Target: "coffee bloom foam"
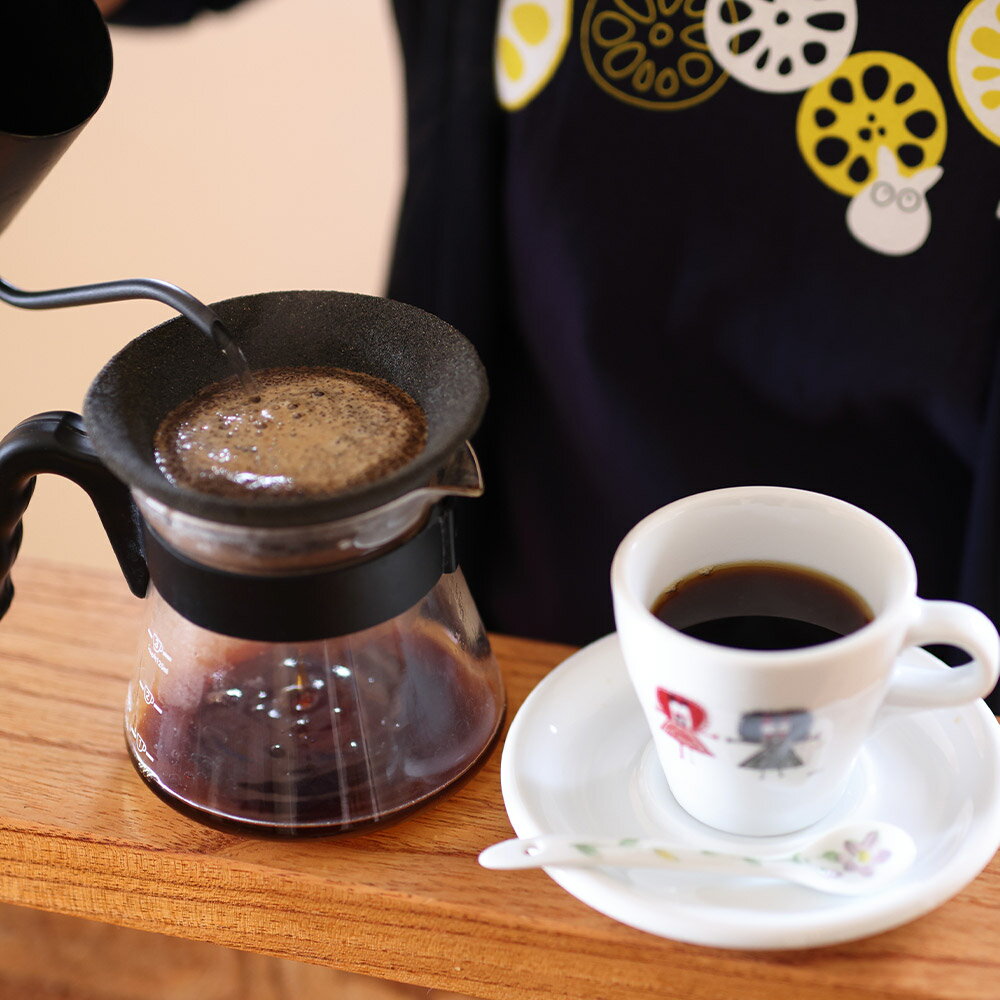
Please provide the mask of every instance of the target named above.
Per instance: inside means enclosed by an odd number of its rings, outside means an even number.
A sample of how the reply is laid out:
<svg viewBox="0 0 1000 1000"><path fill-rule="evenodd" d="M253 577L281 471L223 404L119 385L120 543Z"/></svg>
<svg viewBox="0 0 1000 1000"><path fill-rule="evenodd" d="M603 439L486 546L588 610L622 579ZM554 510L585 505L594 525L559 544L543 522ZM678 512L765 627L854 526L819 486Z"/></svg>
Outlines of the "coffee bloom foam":
<svg viewBox="0 0 1000 1000"><path fill-rule="evenodd" d="M378 480L413 459L426 445L427 427L424 412L407 393L383 379L336 367L290 367L254 372L259 394L251 396L235 377L208 386L177 407L161 422L154 439L155 459L162 472L175 485L224 496L251 499L256 496L326 496Z"/></svg>

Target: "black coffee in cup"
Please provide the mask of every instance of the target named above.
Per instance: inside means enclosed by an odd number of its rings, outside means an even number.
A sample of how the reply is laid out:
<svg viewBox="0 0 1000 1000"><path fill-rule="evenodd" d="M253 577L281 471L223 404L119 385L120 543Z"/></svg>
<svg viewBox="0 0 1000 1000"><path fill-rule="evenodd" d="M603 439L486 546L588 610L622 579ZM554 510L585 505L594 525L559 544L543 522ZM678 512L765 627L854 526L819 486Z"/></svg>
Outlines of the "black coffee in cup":
<svg viewBox="0 0 1000 1000"><path fill-rule="evenodd" d="M258 393L252 396L236 377L212 384L170 412L159 425L154 442L157 465L172 483L200 491L252 500L254 496L325 496L376 481L407 463L423 449L427 438L427 419L418 404L403 390L375 376L334 367L287 367L254 372Z"/></svg>
<svg viewBox="0 0 1000 1000"><path fill-rule="evenodd" d="M781 562L751 561L709 567L684 577L659 596L650 609L661 621L691 636L720 645L744 649L773 650L801 648L827 642L860 629L875 617L864 599L843 582L815 570Z"/></svg>

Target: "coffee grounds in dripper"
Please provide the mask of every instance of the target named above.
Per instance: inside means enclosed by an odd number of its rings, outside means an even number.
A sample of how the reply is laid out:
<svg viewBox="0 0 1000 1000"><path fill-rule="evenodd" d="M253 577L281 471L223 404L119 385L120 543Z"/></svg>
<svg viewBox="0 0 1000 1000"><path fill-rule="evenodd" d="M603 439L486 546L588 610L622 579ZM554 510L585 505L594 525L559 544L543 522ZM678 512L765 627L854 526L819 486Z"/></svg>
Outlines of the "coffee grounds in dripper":
<svg viewBox="0 0 1000 1000"><path fill-rule="evenodd" d="M287 367L254 372L259 394L251 396L236 377L212 384L171 411L161 423L154 440L156 462L166 477L177 486L234 498L251 499L255 496L325 496L379 480L415 457L427 443L427 423L423 411L405 391L375 376L334 367Z"/></svg>

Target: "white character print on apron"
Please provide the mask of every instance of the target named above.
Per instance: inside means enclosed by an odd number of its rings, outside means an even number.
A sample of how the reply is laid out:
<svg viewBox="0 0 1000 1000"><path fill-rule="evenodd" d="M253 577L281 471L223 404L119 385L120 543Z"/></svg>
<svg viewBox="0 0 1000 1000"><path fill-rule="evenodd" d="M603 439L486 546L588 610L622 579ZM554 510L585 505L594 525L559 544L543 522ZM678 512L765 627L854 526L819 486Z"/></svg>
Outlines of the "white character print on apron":
<svg viewBox="0 0 1000 1000"><path fill-rule="evenodd" d="M875 179L851 199L846 215L848 228L858 241L872 249L889 256L899 256L909 254L920 248L926 240L931 228L931 213L924 194L938 181L943 172L940 166L932 166L906 177L901 172L895 155L886 146L879 146L877 153L877 171Z"/></svg>

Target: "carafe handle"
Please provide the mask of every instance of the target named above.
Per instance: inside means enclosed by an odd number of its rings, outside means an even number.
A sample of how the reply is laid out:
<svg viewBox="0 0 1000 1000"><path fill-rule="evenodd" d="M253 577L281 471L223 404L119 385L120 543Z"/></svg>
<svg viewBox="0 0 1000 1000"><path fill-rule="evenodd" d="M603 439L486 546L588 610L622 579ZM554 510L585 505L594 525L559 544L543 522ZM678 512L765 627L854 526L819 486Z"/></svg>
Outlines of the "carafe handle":
<svg viewBox="0 0 1000 1000"><path fill-rule="evenodd" d="M128 488L103 464L93 449L79 415L68 411L51 411L28 418L16 426L0 442L0 618L7 610L14 594L10 573L22 540L22 518L32 495L37 474L46 472L60 475L76 483L91 497L131 591L137 596L145 596L148 574L142 548L141 522Z"/></svg>

